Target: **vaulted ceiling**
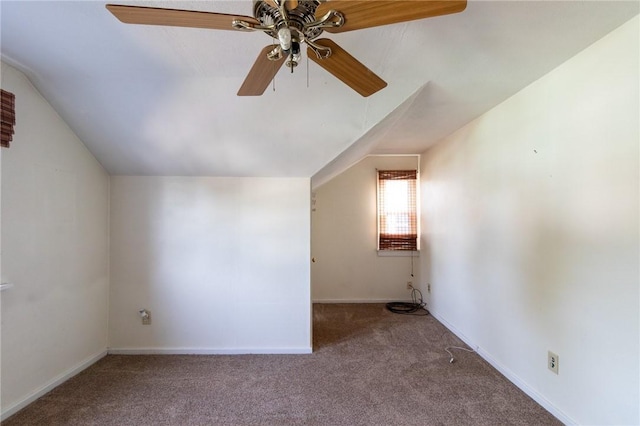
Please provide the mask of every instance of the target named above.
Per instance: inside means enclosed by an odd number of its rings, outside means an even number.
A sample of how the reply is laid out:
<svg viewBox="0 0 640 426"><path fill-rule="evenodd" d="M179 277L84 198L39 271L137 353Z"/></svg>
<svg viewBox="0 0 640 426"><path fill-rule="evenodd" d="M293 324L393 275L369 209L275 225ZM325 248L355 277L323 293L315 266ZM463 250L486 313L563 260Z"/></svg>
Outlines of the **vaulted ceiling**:
<svg viewBox="0 0 640 426"><path fill-rule="evenodd" d="M306 58L293 72L283 67L262 97L239 97L235 95L261 49L273 41L261 33L123 24L106 10L104 1L0 1L1 59L23 71L111 174L144 175L279 176L326 177L368 153L418 153L490 109L639 13L637 1L471 1L462 13L344 33L327 35L389 83L385 89L365 99ZM252 1L115 1L111 3L252 15Z"/></svg>

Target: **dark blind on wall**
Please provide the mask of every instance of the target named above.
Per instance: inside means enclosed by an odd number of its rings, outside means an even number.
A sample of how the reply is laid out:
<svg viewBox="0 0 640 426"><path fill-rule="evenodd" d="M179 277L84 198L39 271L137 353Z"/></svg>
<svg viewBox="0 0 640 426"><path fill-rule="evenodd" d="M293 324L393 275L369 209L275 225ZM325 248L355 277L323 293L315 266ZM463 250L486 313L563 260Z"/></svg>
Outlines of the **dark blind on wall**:
<svg viewBox="0 0 640 426"><path fill-rule="evenodd" d="M391 171L378 171L378 204L379 250L417 250L417 220L416 193L417 171L413 170L393 170Z"/></svg>
<svg viewBox="0 0 640 426"><path fill-rule="evenodd" d="M8 148L12 139L14 132L14 127L16 122L15 117L15 96L11 93L0 89L0 146Z"/></svg>

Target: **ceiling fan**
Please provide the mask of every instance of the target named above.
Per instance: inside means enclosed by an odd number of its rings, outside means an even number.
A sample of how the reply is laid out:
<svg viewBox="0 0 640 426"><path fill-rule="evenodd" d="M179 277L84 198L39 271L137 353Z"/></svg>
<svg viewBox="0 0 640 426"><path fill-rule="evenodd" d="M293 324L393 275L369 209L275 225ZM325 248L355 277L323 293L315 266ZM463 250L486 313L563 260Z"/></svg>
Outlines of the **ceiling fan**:
<svg viewBox="0 0 640 426"><path fill-rule="evenodd" d="M278 41L263 48L238 92L238 96L261 96L284 62L293 71L301 59L301 44L306 43L308 57L365 98L386 87L387 83L330 39L318 37L324 32L337 33L461 12L466 8L466 0L253 0L253 17L209 12L107 4L107 8L116 18L125 23L243 31L261 31Z"/></svg>

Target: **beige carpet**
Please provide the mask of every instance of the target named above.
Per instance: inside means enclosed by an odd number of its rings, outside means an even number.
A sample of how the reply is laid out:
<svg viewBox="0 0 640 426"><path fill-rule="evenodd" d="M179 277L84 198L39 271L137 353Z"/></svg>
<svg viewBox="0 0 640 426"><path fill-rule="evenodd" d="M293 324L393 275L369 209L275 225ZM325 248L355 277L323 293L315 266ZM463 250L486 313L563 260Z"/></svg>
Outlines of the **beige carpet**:
<svg viewBox="0 0 640 426"><path fill-rule="evenodd" d="M289 425L496 425L519 424L533 425L560 424L556 419L512 384L474 353L455 351L456 362L451 364L444 348L449 345L461 345L460 341L432 317L407 316L389 313L381 304L354 304L350 305L314 305L314 353L309 355L175 356L108 356L5 421L6 426L23 425Z"/></svg>

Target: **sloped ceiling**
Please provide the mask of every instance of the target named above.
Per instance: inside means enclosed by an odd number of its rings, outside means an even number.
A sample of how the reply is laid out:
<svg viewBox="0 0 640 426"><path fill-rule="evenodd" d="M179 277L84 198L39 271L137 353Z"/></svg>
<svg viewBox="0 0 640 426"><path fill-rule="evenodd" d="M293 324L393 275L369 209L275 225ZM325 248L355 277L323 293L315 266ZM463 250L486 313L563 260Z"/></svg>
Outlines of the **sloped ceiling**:
<svg viewBox="0 0 640 426"><path fill-rule="evenodd" d="M471 1L463 13L328 36L388 82L388 87L366 99L361 97L316 65L305 61L292 74L284 66L275 78L275 91L269 88L262 97L236 97L236 93L260 50L272 41L265 34L122 24L107 11L103 1L0 1L1 59L23 71L110 173L119 175L312 176L325 180L367 153L419 153L524 87L639 13L637 1ZM113 3L251 15L251 1L113 1Z"/></svg>

